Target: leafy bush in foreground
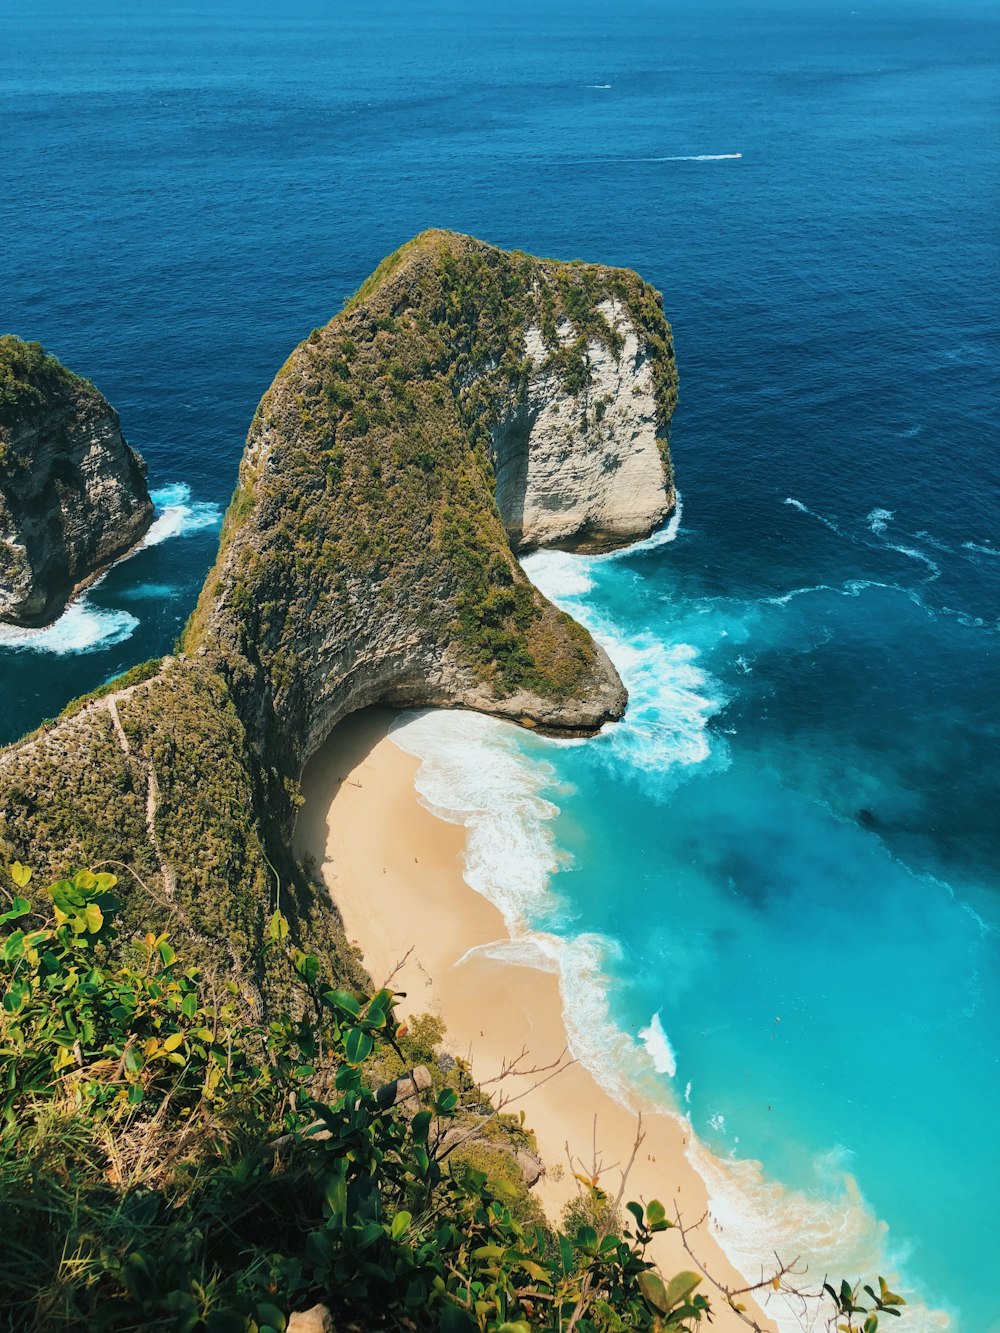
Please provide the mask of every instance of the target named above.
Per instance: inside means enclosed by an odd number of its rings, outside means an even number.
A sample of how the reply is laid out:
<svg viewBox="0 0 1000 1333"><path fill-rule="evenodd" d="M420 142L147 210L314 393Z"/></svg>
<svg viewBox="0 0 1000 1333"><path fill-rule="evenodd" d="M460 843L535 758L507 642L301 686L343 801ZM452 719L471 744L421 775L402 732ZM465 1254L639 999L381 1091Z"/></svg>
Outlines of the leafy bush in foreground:
<svg viewBox="0 0 1000 1333"><path fill-rule="evenodd" d="M645 1254L652 1236L670 1225L660 1204L628 1205L629 1224L607 1233L581 1222L568 1237L517 1219L517 1186L449 1158L441 1144L463 1115L456 1087L440 1086L428 1108L403 1110L367 1085L365 1065L387 1048L406 1066L388 989L369 997L325 986L319 960L290 946L287 923L277 911L269 924L269 947L286 955L298 984L299 1013L256 1023L239 999L237 986L184 966L163 932L125 940L115 934L115 876L82 871L29 898L30 871L15 864L9 909L0 913L0 1280L0 1320L15 1329L176 1330L252 1333L285 1329L290 1311L325 1302L337 1328L440 1329L442 1333L691 1329L710 1314L697 1273L662 1280ZM857 1305L857 1289L846 1286L835 1298L848 1329L859 1312L869 1333L879 1320ZM900 1301L883 1285L874 1307L893 1314Z"/></svg>

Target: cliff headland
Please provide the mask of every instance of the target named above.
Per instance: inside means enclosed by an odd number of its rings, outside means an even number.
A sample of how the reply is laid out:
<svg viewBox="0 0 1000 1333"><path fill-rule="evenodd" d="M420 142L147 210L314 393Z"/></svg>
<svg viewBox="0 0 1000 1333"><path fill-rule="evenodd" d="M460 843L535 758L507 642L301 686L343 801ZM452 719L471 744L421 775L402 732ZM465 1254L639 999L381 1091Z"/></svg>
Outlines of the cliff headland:
<svg viewBox="0 0 1000 1333"><path fill-rule="evenodd" d="M0 336L0 621L34 627L54 620L74 592L135 544L150 526L154 509L146 487L146 465L123 439L117 413L93 384L68 370L37 343L26 343L10 335Z"/></svg>
<svg viewBox="0 0 1000 1333"><path fill-rule="evenodd" d="M146 664L65 710L63 716L0 755L0 854L55 873L69 863L119 862L132 868L134 918L169 914L195 950L216 957L223 937L229 971L263 1004L270 984L258 941L277 896L306 947L325 955L342 977L363 975L335 914L288 850L302 766L343 716L373 703L473 708L568 735L592 732L624 711L626 692L607 657L584 629L550 604L524 577L514 553L549 543L592 550L644 537L671 511L673 495L667 437L677 389L672 343L659 295L631 271L510 254L453 232L426 232L385 260L340 314L298 346L265 394L253 420L217 557L176 657Z"/></svg>

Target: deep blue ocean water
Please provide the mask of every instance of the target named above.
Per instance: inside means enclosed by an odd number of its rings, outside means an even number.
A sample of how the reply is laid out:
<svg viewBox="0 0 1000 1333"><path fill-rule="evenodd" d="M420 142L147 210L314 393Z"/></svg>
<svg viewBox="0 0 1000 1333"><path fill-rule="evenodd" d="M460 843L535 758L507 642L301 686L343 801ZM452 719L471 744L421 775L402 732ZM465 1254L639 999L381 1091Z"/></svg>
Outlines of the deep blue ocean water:
<svg viewBox="0 0 1000 1333"><path fill-rule="evenodd" d="M0 740L12 739L82 691L171 646L209 566L253 407L293 345L332 314L385 253L427 225L444 226L542 254L629 264L663 290L683 378L672 443L685 508L671 539L606 562L535 556L531 574L606 639L633 693L627 724L592 743L570 747L512 734L453 733L504 751L512 785L487 794L501 814L520 819L526 856L542 842L562 867L539 897L509 858L475 873L531 924L599 955L610 1022L639 1041L635 1048L729 1174L716 1190L734 1246L749 1235L748 1207L788 1244L814 1245L830 1217L842 1226L837 1260L883 1259L965 1333L998 1327L990 1291L996 1244L1000 879L998 393L1000 15L992 3L638 3L443 3L139 5L8 0L0 8L0 98L4 175L0 201L0 329L37 339L104 390L148 464L161 509L156 541L122 564L46 635L0 640Z"/></svg>

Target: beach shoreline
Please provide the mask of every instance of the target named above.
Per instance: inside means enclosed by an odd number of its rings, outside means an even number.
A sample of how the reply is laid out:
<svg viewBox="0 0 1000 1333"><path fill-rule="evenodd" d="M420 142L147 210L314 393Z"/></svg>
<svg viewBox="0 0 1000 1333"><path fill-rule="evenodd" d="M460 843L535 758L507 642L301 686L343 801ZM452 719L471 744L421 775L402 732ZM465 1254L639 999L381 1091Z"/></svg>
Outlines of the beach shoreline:
<svg viewBox="0 0 1000 1333"><path fill-rule="evenodd" d="M391 741L389 731L396 714L389 709L369 709L345 719L308 765L301 784L305 802L295 830L296 855L314 863L342 916L348 939L359 947L373 982L405 993L398 1006L403 1018L430 1011L444 1021L446 1050L469 1061L478 1080L513 1113L524 1112L526 1126L535 1133L546 1173L532 1191L554 1222L577 1191L574 1172L590 1175L596 1163L602 1189L615 1196L636 1140L639 1116L615 1100L569 1052L557 966L536 967L516 958L503 915L464 880L465 826L437 816L421 805L414 782L420 762ZM643 1112L642 1133L623 1199L661 1200L670 1218L679 1212L687 1228L704 1217L708 1208L707 1187L685 1154L690 1130L681 1119L650 1107ZM733 1291L748 1284L729 1262L705 1220L689 1238L698 1261L715 1280ZM667 1275L693 1265L676 1229L656 1236L654 1258ZM724 1330L747 1327L718 1294L713 1301L714 1326ZM701 1289L712 1298L708 1280Z"/></svg>

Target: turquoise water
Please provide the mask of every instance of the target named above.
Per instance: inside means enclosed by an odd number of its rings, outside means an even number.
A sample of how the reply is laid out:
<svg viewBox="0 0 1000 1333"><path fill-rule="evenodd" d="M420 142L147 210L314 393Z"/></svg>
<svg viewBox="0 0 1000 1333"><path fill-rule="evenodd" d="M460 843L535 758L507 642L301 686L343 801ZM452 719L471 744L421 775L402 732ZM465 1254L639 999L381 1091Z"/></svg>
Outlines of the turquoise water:
<svg viewBox="0 0 1000 1333"><path fill-rule="evenodd" d="M155 537L42 636L0 632L0 741L15 737L82 691L171 646L208 569L253 407L294 344L330 316L387 252L428 224L451 227L539 253L631 264L659 287L674 325L683 386L672 440L685 513L669 539L607 562L533 556L531 575L605 637L633 692L627 723L593 742L565 747L466 718L434 719L406 742L425 751L424 796L470 821L470 880L561 953L568 1022L578 1045L611 1082L655 1080L715 1154L703 1161L730 1248L752 1257L778 1237L784 1252L832 1240L831 1267L894 1263L929 1306L947 1306L962 1333L997 1327L989 1285L997 1227L997 952L1000 875L998 412L997 92L1000 21L994 4L916 0L781 3L512 0L485 9L468 1L211 5L10 0L0 10L5 189L0 192L0 328L40 340L107 393L148 464L159 507Z"/></svg>

